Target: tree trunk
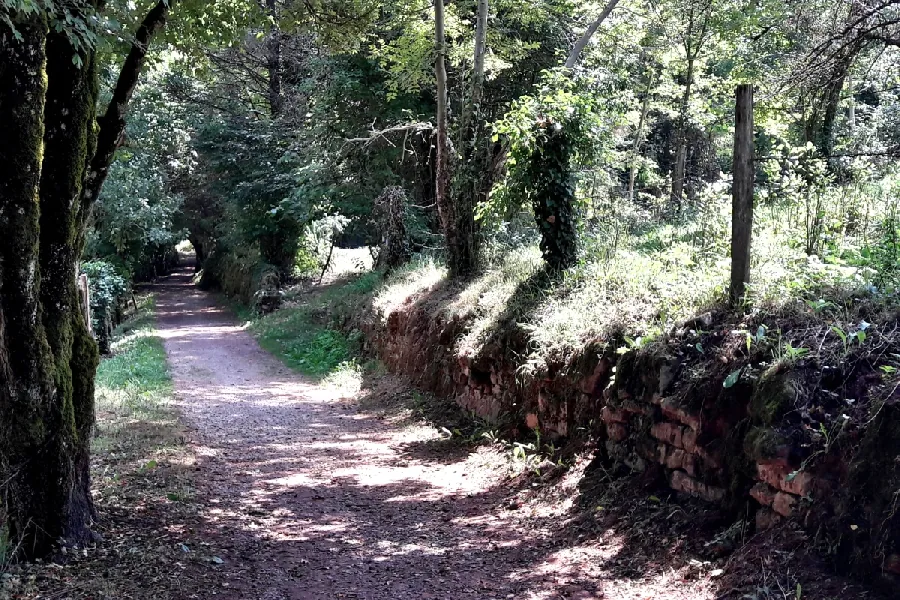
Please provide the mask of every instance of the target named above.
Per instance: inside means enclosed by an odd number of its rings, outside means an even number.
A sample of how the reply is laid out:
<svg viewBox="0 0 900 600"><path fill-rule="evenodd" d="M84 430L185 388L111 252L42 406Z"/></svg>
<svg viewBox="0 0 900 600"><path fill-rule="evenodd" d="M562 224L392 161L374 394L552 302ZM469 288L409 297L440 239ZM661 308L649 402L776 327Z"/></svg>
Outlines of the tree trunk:
<svg viewBox="0 0 900 600"><path fill-rule="evenodd" d="M445 63L446 47L443 0L435 0L435 28L436 58L435 67L437 95L437 112L435 196L441 220L447 247L449 272L451 277L464 277L474 272L477 262L474 231L474 215L472 210L460 205L451 195L450 185L451 179L451 151L448 132L447 72Z"/></svg>
<svg viewBox="0 0 900 600"><path fill-rule="evenodd" d="M747 284L750 278L750 253L753 216L754 158L753 123L753 87L747 83L737 86L735 110L735 130L733 160L732 208L731 273L730 298L733 306L737 306L743 298Z"/></svg>
<svg viewBox="0 0 900 600"><path fill-rule="evenodd" d="M46 20L36 17L19 27L23 42L10 41L1 49L4 68L0 81L0 194L0 265L0 382L0 450L4 483L4 502L10 537L27 557L48 554L60 537L70 543L89 542L92 511L88 481L88 445L93 416L93 380L97 351L87 332L77 304L74 251L65 245L77 236L72 224L80 211L76 199L85 160L96 89L92 83L94 64L91 56L78 68L71 62L74 50L62 34L47 34ZM55 118L62 113L66 119L45 128L45 118ZM41 172L43 159L52 170ZM64 130L71 123L77 130Z"/></svg>
<svg viewBox="0 0 900 600"><path fill-rule="evenodd" d="M3 518L12 541L26 557L49 554L60 540L69 545L92 542L93 505L90 494L89 449L94 417L94 378L98 361L97 349L82 315L76 281L77 261L82 252L88 212L98 194L124 126L124 113L138 78L150 38L164 22L168 4L162 1L144 20L120 77L107 113L101 122L99 143L94 128L97 95L96 64L93 51L77 51L64 32L50 32L43 11L17 21L21 42L7 35L0 38L0 186L0 466L3 485Z"/></svg>
<svg viewBox="0 0 900 600"><path fill-rule="evenodd" d="M282 43L281 32L278 25L278 17L276 0L266 0L267 11L272 21L272 27L266 42L267 52L268 88L268 98L270 105L271 116L276 117L281 114L283 108L282 77L283 64L282 55Z"/></svg>
<svg viewBox="0 0 900 600"><path fill-rule="evenodd" d="M629 175L628 194L629 202L633 201L634 195L634 188L637 171L637 160L639 156L640 148L643 138L643 130L649 110L650 93L653 83L653 78L651 74L648 84L646 92L643 100L641 113L632 149L632 155Z"/></svg>
<svg viewBox="0 0 900 600"><path fill-rule="evenodd" d="M450 153L448 133L448 116L447 75L445 61L446 44L443 0L435 0L435 39L436 51L435 66L437 103L436 126L436 154L435 197L443 228L447 231L450 214L449 199L449 164Z"/></svg>
<svg viewBox="0 0 900 600"><path fill-rule="evenodd" d="M693 56L689 56L688 61L685 88L682 100L682 105L676 137L676 149L673 169L671 194L672 198L680 209L683 197L686 171L687 137L688 112L691 95L695 60Z"/></svg>
<svg viewBox="0 0 900 600"><path fill-rule="evenodd" d="M552 271L558 271L574 265L577 260L577 233L574 202L575 186L571 165L571 149L562 133L550 133L545 141L541 152L532 154L528 167L531 172L530 179L538 183L532 193L532 203L537 227L541 233L540 249L544 260Z"/></svg>
<svg viewBox="0 0 900 600"><path fill-rule="evenodd" d="M584 49L599 27L616 6L619 0L609 0L598 17L587 29L572 49L565 63L565 67L570 68L575 67Z"/></svg>
<svg viewBox="0 0 900 600"><path fill-rule="evenodd" d="M484 66L486 50L486 38L487 22L489 11L489 0L478 0L474 44L473 72L472 76L469 102L464 110L463 127L464 134L469 134L473 121L479 111L483 95L484 79Z"/></svg>

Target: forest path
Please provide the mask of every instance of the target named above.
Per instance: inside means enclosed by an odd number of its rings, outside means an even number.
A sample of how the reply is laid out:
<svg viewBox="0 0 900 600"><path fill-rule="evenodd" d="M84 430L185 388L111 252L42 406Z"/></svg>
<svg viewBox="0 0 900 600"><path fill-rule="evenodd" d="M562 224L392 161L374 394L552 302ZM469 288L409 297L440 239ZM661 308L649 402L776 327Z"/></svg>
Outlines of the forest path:
<svg viewBox="0 0 900 600"><path fill-rule="evenodd" d="M412 425L362 410L355 401L293 373L267 352L212 297L191 285L191 272L181 271L157 284L158 331L164 341L182 415L189 427L198 464L196 501L202 503L200 532L221 575L220 586L202 597L278 600L340 598L412 600L436 598L497 599L708 597L693 584L675 583L670 576L615 578L603 566L619 548L607 541L575 542L561 532L566 505L533 509L510 504L507 469L498 465L496 449L434 452L441 433L425 425Z"/></svg>

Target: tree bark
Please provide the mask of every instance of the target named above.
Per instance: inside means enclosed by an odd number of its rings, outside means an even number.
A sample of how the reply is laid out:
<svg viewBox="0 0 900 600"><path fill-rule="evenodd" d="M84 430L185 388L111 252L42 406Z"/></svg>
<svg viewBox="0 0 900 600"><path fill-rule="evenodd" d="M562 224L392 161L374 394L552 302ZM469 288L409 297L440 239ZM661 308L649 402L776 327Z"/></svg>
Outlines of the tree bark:
<svg viewBox="0 0 900 600"><path fill-rule="evenodd" d="M733 306L737 306L743 298L750 279L750 253L753 216L754 158L753 123L753 86L748 84L742 84L736 88L735 119L735 130L733 160L732 209L731 272L730 298Z"/></svg>
<svg viewBox="0 0 900 600"><path fill-rule="evenodd" d="M609 0L598 17L587 29L572 49L565 63L565 67L570 69L575 67L584 49L599 27L617 5L620 0Z"/></svg>
<svg viewBox="0 0 900 600"><path fill-rule="evenodd" d="M637 171L637 162L643 137L643 130L649 110L650 93L653 85L653 76L650 75L647 86L646 92L642 103L642 107L638 125L633 144L631 162L629 174L628 195L629 201L633 201L634 195L634 188Z"/></svg>
<svg viewBox="0 0 900 600"><path fill-rule="evenodd" d="M44 205L42 181L61 175L65 181L53 182L53 192L71 191L81 181L63 168L42 174L42 162L54 160L63 146L74 145L81 149L74 160L84 162L86 128L81 132L70 132L77 140L60 134L60 123L45 131L45 118L67 108L73 124L93 117L93 105L76 107L63 81L46 82L60 73L62 52L70 74L79 71L93 73L92 59L79 68L72 64L73 51L62 34L48 34L45 18L35 16L26 24L17 24L23 42L8 40L2 48L0 62L6 66L0 76L0 189L0 380L0 458L4 483L3 496L9 535L27 557L48 554L60 537L74 544L90 540L91 509L89 492L87 454L93 397L92 383L96 352L90 339L78 334L86 330L78 310L73 254L65 248L61 256L45 251L44 244L64 230L70 241L76 230L61 225ZM53 297L51 302L40 301L51 296L58 276L66 281L63 297ZM77 211L76 193L55 198L68 206L69 215ZM64 105L47 105L47 98L61 100L68 92L70 100ZM72 362L80 366L73 377Z"/></svg>
<svg viewBox="0 0 900 600"><path fill-rule="evenodd" d="M687 70L685 88L682 100L681 113L677 130L675 160L673 168L671 196L680 209L683 197L686 172L687 144L686 144L688 116L688 112L692 89L695 58L689 55Z"/></svg>
<svg viewBox="0 0 900 600"><path fill-rule="evenodd" d="M489 9L489 0L478 0L474 44L473 70L472 74L469 103L465 106L462 127L464 135L468 135L473 124L472 120L480 110L483 92L485 72L486 34Z"/></svg>
<svg viewBox="0 0 900 600"><path fill-rule="evenodd" d="M91 527L94 514L90 491L90 435L94 419L94 379L99 354L81 312L76 281L77 261L82 252L88 211L102 184L124 126L124 113L140 73L149 40L164 22L168 4L162 2L145 18L120 76L110 106L100 124L99 142L94 127L97 90L95 53L74 48L65 32L49 31L45 15L40 11L16 24L22 41L4 35L0 40L0 188L0 463L5 521L11 538L23 555L36 557L50 553L61 539L67 545L87 543L94 538Z"/></svg>
<svg viewBox="0 0 900 600"><path fill-rule="evenodd" d="M465 206L468 202L460 202L451 195L450 185L451 177L451 150L449 140L448 125L447 75L445 62L446 44L443 0L435 0L435 26L436 58L435 66L437 95L437 112L435 196L441 220L447 247L448 266L451 277L463 277L472 273L475 269L477 262L474 231L474 211Z"/></svg>
<svg viewBox="0 0 900 600"><path fill-rule="evenodd" d="M97 199L125 129L125 118L130 101L141 74L152 39L165 25L168 14L176 0L160 0L146 16L135 34L135 39L122 67L111 99L104 115L97 119L99 130L96 146L85 180L81 195L81 203L85 208Z"/></svg>
<svg viewBox="0 0 900 600"><path fill-rule="evenodd" d="M276 0L266 0L267 11L273 22L266 44L267 48L268 93L271 115L275 117L279 116L283 109L282 76L283 65L282 54L282 43L281 32L278 25L278 17Z"/></svg>
<svg viewBox="0 0 900 600"><path fill-rule="evenodd" d="M446 44L443 0L435 0L435 41L436 51L435 66L437 103L436 126L436 176L435 192L436 202L444 230L448 229L448 219L450 215L449 204L449 160L448 115L447 76L445 60Z"/></svg>

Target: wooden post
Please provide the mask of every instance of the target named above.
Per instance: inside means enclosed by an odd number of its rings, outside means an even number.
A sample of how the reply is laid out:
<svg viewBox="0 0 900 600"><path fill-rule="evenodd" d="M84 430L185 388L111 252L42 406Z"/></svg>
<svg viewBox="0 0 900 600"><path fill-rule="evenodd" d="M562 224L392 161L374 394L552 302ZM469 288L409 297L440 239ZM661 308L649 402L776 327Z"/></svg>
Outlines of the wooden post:
<svg viewBox="0 0 900 600"><path fill-rule="evenodd" d="M730 298L732 306L737 306L741 301L750 278L750 257L753 211L754 165L753 112L753 86L749 84L740 84L736 89L734 150L733 157L732 211L731 270Z"/></svg>

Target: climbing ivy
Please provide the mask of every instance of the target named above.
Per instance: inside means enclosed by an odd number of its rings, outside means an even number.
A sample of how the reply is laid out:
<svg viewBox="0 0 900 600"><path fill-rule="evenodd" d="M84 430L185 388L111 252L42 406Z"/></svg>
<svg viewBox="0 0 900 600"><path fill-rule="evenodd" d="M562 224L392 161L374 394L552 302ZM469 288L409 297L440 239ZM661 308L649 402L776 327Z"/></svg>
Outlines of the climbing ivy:
<svg viewBox="0 0 900 600"><path fill-rule="evenodd" d="M508 174L506 179L479 208L479 219L507 213L510 206L530 204L541 236L540 246L545 262L553 269L561 269L573 265L577 257L577 235L574 168L577 163L595 158L611 128L602 115L587 82L565 69L544 72L536 94L522 97L514 102L505 117L495 124L494 141L504 138L509 147Z"/></svg>

